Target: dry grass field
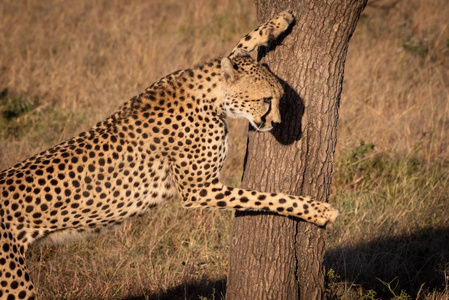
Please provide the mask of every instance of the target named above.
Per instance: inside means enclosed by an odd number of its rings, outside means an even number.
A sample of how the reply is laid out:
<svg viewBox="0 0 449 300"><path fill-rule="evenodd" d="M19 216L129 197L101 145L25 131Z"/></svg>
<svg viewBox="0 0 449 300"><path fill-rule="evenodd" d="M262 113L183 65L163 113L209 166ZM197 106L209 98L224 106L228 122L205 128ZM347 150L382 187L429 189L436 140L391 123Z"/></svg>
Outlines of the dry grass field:
<svg viewBox="0 0 449 300"><path fill-rule="evenodd" d="M343 213L337 223L327 228L328 235L326 263L328 271L328 295L330 299L449 299L449 96L449 3L441 0L372 0L363 14L349 48L341 103L339 132L331 201ZM0 168L4 169L33 154L89 128L116 110L121 104L166 74L226 54L243 35L257 25L254 4L246 0L187 1L161 0L118 1L2 0L0 7ZM165 204L153 210L149 216L135 219L113 234L58 247L42 245L32 247L28 254L29 267L42 299L220 299L224 297L232 213L183 209L175 202ZM227 183L237 185L241 176L247 123L240 121L231 121L232 148L222 175Z"/></svg>

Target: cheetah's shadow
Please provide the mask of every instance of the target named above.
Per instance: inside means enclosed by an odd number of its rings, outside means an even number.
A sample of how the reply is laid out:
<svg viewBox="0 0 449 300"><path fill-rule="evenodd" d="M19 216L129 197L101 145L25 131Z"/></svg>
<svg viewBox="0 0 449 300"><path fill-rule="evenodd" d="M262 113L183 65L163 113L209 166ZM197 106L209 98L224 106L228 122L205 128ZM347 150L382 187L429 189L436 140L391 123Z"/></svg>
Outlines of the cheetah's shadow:
<svg viewBox="0 0 449 300"><path fill-rule="evenodd" d="M271 131L272 134L278 142L284 145L290 145L302 138L302 131L301 124L304 113L304 102L294 89L283 80L278 78L284 89L284 96L280 99L279 108L281 116L281 123L276 124ZM251 131L255 130L250 123L249 130Z"/></svg>
<svg viewBox="0 0 449 300"><path fill-rule="evenodd" d="M215 280L202 279L198 281L192 282L187 282L171 288L161 293L148 293L150 294L134 297L127 298L123 300L183 300L212 299L216 299L218 300L226 298L226 277L221 279Z"/></svg>
<svg viewBox="0 0 449 300"><path fill-rule="evenodd" d="M272 130L272 133L278 142L284 145L289 145L301 139L302 133L301 123L304 112L304 102L294 89L284 81L279 78L280 81L284 88L284 96L280 100L279 107L282 123L276 124Z"/></svg>

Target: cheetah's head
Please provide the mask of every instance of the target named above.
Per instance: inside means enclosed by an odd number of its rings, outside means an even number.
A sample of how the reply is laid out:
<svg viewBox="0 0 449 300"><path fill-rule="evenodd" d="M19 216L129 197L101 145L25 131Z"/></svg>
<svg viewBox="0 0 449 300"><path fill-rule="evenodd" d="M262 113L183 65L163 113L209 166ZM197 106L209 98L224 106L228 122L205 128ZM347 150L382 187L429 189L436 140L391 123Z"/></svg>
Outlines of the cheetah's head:
<svg viewBox="0 0 449 300"><path fill-rule="evenodd" d="M226 115L233 118L242 117L247 118L254 128L259 131L268 131L272 129L275 123L281 123L281 118L279 108L279 101L283 94L283 89L278 79L264 66L258 63L248 55L243 54L232 58L224 57L221 62L223 88L225 95L223 105Z"/></svg>

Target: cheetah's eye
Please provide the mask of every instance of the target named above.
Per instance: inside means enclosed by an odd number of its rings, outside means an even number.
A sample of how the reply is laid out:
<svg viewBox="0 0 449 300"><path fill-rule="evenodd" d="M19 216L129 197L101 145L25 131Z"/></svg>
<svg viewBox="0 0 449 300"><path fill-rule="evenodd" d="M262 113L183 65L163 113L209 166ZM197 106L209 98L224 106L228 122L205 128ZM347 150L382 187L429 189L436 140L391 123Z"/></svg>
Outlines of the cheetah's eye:
<svg viewBox="0 0 449 300"><path fill-rule="evenodd" d="M267 104L271 104L272 98L273 97L265 97L264 99L263 97L263 102Z"/></svg>

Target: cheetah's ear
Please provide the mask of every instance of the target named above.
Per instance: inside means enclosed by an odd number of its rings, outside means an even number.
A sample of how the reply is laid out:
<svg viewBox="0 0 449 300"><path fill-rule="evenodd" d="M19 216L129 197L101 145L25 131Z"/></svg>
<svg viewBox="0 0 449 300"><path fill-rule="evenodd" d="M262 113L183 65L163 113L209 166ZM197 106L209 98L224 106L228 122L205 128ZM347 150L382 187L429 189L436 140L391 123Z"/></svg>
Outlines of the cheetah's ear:
<svg viewBox="0 0 449 300"><path fill-rule="evenodd" d="M226 82L228 82L233 83L237 81L239 76L238 77L237 67L233 61L228 57L224 57L221 61L221 64L222 76Z"/></svg>

